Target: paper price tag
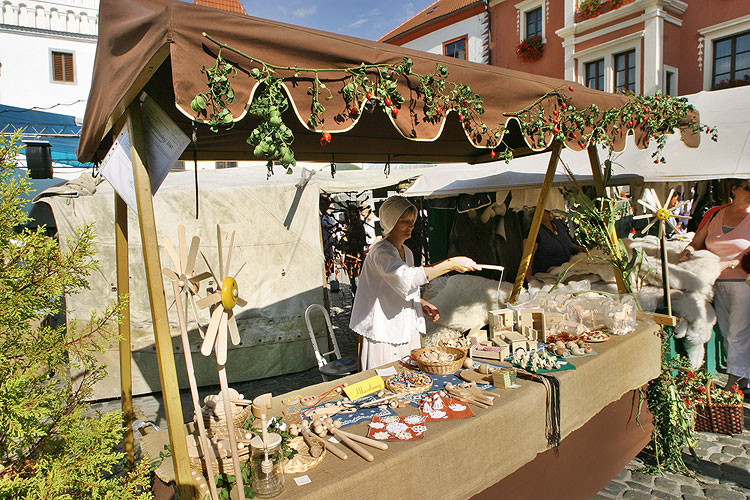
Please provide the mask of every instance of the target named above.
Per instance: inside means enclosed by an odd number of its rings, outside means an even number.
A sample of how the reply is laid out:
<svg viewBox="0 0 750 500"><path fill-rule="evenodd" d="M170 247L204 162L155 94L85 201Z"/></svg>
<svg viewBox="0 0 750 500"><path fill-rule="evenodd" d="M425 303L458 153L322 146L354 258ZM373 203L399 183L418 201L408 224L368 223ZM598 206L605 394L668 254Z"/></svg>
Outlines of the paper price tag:
<svg viewBox="0 0 750 500"><path fill-rule="evenodd" d="M392 376L397 374L397 372L393 366L388 366L390 367L375 370L377 374L381 377L387 377Z"/></svg>
<svg viewBox="0 0 750 500"><path fill-rule="evenodd" d="M297 485L300 486L311 483L312 482L308 475L302 475L304 476L295 477L294 480Z"/></svg>
<svg viewBox="0 0 750 500"><path fill-rule="evenodd" d="M334 444L337 444L341 442L336 438L337 437L332 436L327 440L330 442Z"/></svg>
<svg viewBox="0 0 750 500"><path fill-rule="evenodd" d="M385 388L383 377L376 375L354 384L344 387L344 392L350 400L354 401L360 398L376 392Z"/></svg>

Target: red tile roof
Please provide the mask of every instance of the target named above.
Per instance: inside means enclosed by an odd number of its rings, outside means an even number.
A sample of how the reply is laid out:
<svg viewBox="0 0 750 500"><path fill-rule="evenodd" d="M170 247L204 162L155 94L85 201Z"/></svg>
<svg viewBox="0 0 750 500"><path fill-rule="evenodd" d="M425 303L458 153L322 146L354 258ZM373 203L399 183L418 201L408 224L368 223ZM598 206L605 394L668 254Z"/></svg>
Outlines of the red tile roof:
<svg viewBox="0 0 750 500"><path fill-rule="evenodd" d="M193 0L193 3L196 4L230 12L238 13L248 15L239 0Z"/></svg>
<svg viewBox="0 0 750 500"><path fill-rule="evenodd" d="M421 11L379 38L378 41L387 42L392 40L408 32L438 20L462 10L482 4L482 0L436 0Z"/></svg>

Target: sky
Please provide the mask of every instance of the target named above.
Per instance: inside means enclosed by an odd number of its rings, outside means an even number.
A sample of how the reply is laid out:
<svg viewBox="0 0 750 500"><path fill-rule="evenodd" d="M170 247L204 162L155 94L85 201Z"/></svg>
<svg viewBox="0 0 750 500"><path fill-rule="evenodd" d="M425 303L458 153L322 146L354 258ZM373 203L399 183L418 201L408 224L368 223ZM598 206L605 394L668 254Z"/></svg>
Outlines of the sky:
<svg viewBox="0 0 750 500"><path fill-rule="evenodd" d="M375 40L389 31L433 2L435 0L377 0L372 2L329 0L311 2L307 0L241 0L249 16L274 20L366 39Z"/></svg>

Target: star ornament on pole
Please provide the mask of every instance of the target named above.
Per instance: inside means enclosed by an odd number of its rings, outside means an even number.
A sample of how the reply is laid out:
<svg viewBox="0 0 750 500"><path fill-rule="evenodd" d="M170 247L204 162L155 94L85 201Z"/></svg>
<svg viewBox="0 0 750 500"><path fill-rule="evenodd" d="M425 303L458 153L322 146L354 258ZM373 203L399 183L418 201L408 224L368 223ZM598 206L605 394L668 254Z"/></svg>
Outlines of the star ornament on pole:
<svg viewBox="0 0 750 500"><path fill-rule="evenodd" d="M674 193L674 189L671 189L663 205L661 203L656 192L652 187L644 191L644 194L648 193L651 200L656 200L656 207L649 202L642 198L637 201L650 213L646 213L633 217L633 220L653 218L641 232L645 235L655 223L659 222L659 238L663 238L666 234L665 231L667 223L677 233L678 229L671 219L690 219L690 217L678 213L679 209L686 205L689 201L684 201L672 207L667 207Z"/></svg>

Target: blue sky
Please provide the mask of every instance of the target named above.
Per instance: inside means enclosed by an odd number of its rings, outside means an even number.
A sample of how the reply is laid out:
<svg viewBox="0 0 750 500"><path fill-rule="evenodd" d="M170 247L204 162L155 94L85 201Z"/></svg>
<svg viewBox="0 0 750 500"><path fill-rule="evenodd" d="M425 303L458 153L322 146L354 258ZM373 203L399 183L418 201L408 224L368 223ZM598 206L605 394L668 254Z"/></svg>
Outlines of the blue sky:
<svg viewBox="0 0 750 500"><path fill-rule="evenodd" d="M381 36L434 1L432 0L378 0L371 2L330 0L311 2L307 0L241 0L249 16L265 18L322 30L373 40Z"/></svg>

